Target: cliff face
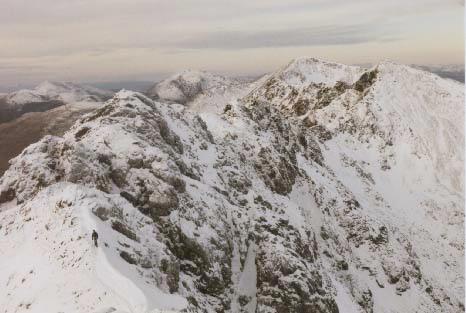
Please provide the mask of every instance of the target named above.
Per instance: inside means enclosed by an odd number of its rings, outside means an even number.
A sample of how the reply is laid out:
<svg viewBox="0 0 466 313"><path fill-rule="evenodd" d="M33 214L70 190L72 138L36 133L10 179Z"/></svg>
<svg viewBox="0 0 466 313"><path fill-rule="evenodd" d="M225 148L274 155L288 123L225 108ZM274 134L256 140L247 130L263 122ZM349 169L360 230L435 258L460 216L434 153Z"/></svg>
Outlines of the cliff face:
<svg viewBox="0 0 466 313"><path fill-rule="evenodd" d="M0 180L0 246L6 257L0 260L0 296L8 313L26 307L36 313L46 306L68 312L154 312L165 309L207 312L459 312L463 309L463 138L462 110L464 86L412 68L385 62L368 71L312 59L299 59L275 73L228 93L229 97L201 96L179 104L154 101L136 92L120 91L101 108L80 119L63 137L48 136L21 152ZM93 228L99 233L100 248L93 247L89 238ZM36 266L23 261L37 256Z"/></svg>

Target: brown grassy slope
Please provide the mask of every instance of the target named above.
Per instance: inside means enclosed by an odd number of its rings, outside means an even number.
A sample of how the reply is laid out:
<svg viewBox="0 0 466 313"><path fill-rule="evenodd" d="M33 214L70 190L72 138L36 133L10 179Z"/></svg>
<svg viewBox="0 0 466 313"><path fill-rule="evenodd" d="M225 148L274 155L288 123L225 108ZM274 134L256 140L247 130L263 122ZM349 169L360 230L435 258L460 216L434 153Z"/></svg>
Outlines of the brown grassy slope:
<svg viewBox="0 0 466 313"><path fill-rule="evenodd" d="M99 106L99 104L93 104L78 107L62 106L43 112L36 112L28 113L12 121L5 123L0 123L0 177L8 169L9 165L8 161L21 153L24 148L37 141L47 134L60 136L73 125L76 120L84 114L93 110Z"/></svg>

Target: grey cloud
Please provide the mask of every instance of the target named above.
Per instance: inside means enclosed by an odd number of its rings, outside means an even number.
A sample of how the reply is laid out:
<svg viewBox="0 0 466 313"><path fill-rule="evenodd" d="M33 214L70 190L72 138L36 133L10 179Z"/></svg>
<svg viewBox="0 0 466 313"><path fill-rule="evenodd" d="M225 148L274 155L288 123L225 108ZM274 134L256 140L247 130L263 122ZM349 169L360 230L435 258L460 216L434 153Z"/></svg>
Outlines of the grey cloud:
<svg viewBox="0 0 466 313"><path fill-rule="evenodd" d="M44 25L63 26L85 24L92 22L99 22L104 28L127 23L133 24L148 25L160 23L167 23L171 24L195 22L216 22L232 20L238 20L245 17L262 17L271 14L290 15L304 11L312 12L337 8L346 8L350 15L363 18L363 13L369 13L381 18L388 12L393 13L407 15L424 11L434 11L448 4L464 5L464 0L393 0L389 1L381 0L293 0L285 1L271 0L261 1L239 0L235 1L225 0L172 1L156 0L85 0L73 1L51 0L32 1L22 0L2 0L0 15L3 27L22 25L28 25L32 27L40 27Z"/></svg>
<svg viewBox="0 0 466 313"><path fill-rule="evenodd" d="M43 65L33 64L32 65L14 64L7 63L5 64L0 64L0 72L11 71L18 71L23 70L21 71L36 70L42 70L47 68L47 67Z"/></svg>
<svg viewBox="0 0 466 313"><path fill-rule="evenodd" d="M232 50L256 48L291 47L342 45L350 45L370 42L393 41L399 39L397 35L393 34L389 31L390 25L375 21L369 23L354 25L332 25L284 29L242 30L221 30L191 34L171 39L148 38L144 36L138 36L128 37L120 41L95 43L91 41L83 42L71 42L65 45L45 45L37 46L32 49L14 53L7 50L0 53L3 58L24 58L33 57L38 58L63 57L75 54L83 54L93 56L101 56L122 49L151 49L167 51L171 53L180 53L203 49L228 49Z"/></svg>
<svg viewBox="0 0 466 313"><path fill-rule="evenodd" d="M277 47L300 46L344 45L364 43L376 41L387 41L396 40L396 37L384 37L384 35L377 31L370 25L352 25L350 26L330 26L280 30L244 31L222 31L214 32L170 43L161 43L162 46L170 46L187 49L236 49L259 48Z"/></svg>

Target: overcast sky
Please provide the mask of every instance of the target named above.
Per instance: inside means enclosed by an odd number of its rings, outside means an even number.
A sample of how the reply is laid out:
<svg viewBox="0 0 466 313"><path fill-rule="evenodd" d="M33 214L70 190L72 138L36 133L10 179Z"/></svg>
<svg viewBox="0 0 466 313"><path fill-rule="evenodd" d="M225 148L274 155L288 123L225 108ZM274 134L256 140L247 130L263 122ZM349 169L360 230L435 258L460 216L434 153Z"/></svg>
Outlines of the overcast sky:
<svg viewBox="0 0 466 313"><path fill-rule="evenodd" d="M97 81L150 80L187 68L200 69L232 74L256 74L274 70L298 56L311 56L349 64L372 63L385 58L404 63L427 64L456 64L464 62L464 1L458 0L210 0L40 0L0 0L0 85L28 84L46 80Z"/></svg>

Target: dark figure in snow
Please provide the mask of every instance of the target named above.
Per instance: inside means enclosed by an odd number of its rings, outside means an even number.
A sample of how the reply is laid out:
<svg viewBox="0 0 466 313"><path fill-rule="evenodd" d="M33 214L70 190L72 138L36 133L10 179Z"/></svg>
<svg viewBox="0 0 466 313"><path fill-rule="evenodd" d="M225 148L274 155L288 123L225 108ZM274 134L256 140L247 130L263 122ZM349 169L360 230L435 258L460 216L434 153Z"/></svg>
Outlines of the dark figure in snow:
<svg viewBox="0 0 466 313"><path fill-rule="evenodd" d="M97 238L98 240L98 235L96 231L94 230L93 229L92 236L92 240L93 240L96 247L98 247Z"/></svg>

